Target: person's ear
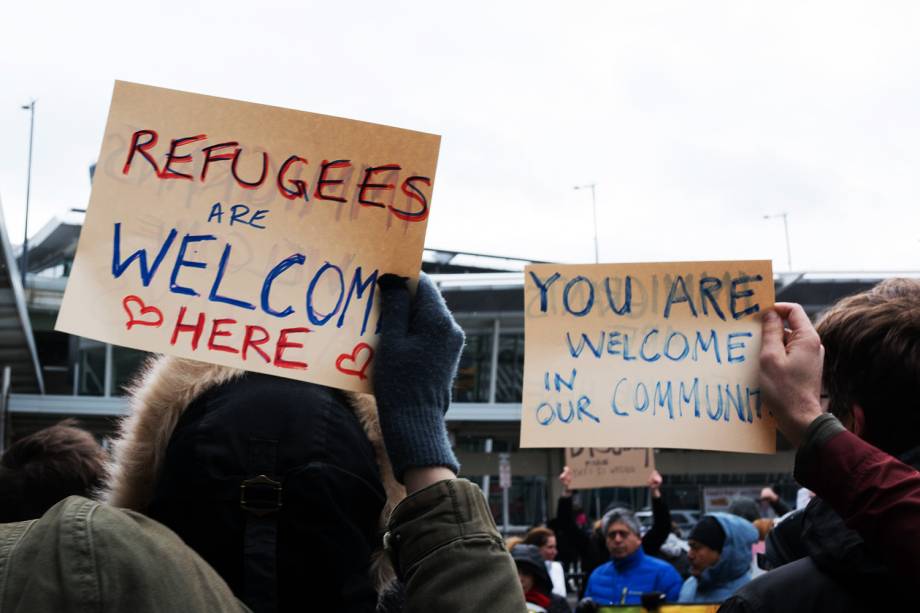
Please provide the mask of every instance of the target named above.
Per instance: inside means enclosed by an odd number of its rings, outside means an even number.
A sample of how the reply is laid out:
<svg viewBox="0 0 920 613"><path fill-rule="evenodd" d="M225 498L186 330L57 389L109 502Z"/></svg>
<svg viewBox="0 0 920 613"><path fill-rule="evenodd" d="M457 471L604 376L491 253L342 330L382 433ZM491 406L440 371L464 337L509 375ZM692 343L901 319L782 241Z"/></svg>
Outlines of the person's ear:
<svg viewBox="0 0 920 613"><path fill-rule="evenodd" d="M858 437L863 438L866 431L866 427L865 414L863 408L858 403L854 403L851 410L851 419L852 423L849 429Z"/></svg>

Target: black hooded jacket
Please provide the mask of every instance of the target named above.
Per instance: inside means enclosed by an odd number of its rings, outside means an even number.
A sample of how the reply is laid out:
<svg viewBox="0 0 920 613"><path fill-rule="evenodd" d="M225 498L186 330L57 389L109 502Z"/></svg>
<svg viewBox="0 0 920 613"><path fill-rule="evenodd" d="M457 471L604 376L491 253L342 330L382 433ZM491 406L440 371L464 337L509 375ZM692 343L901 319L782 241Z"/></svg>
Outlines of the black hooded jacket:
<svg viewBox="0 0 920 613"><path fill-rule="evenodd" d="M800 554L805 556L784 564L755 579L740 590L718 610L724 613L741 613L804 612L863 613L873 611L916 609L916 586L909 585L878 561L878 557L855 531L849 529L837 513L826 503L816 498L809 504L801 518L802 529L799 544L790 533L797 523L792 523L783 530L785 521L778 526L777 542L783 543L784 556L777 556L775 561L784 562L783 557L794 558ZM902 457L904 461L920 469L920 447Z"/></svg>
<svg viewBox="0 0 920 613"><path fill-rule="evenodd" d="M309 602L309 610L326 611L373 612L378 598L369 571L372 551L380 545L379 517L386 498L371 444L338 390L250 372L209 390L187 406L171 436L148 515L170 527L218 571L237 595L255 611L302 611ZM304 585L326 587L304 593Z"/></svg>

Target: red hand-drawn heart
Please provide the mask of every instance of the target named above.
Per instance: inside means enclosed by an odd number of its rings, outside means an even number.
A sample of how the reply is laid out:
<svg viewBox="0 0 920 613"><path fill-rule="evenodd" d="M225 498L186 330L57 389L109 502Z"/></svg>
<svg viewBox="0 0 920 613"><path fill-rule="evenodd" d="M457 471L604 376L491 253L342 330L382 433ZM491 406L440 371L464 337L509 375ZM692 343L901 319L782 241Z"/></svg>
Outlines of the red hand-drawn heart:
<svg viewBox="0 0 920 613"><path fill-rule="evenodd" d="M129 317L125 327L129 330L136 325L160 327L164 320L162 312L157 308L153 306L146 306L142 299L134 295L128 295L123 300L123 307ZM136 316L131 307L132 302L139 306L139 312ZM153 317L146 317L151 314Z"/></svg>
<svg viewBox="0 0 920 613"><path fill-rule="evenodd" d="M362 380L367 378L365 373L372 360L374 355L374 351L372 347L366 343L362 342L356 345L351 353L344 353L339 356L336 361L336 368L342 373L355 376ZM358 356L361 352L366 352L367 356L359 367ZM343 365L344 362L354 366L353 368Z"/></svg>

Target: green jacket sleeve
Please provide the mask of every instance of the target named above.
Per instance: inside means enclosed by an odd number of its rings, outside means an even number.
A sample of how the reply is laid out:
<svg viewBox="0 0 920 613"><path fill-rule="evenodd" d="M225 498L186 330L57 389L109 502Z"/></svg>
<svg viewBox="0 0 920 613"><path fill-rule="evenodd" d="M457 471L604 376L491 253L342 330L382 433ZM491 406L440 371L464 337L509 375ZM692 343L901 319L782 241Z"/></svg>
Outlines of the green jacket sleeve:
<svg viewBox="0 0 920 613"><path fill-rule="evenodd" d="M0 610L4 613L54 613L74 611L149 613L165 613L202 611L245 612L250 611L237 600L223 580L170 530L143 515L111 507L73 495L57 504L38 520L0 525Z"/></svg>
<svg viewBox="0 0 920 613"><path fill-rule="evenodd" d="M480 613L484 612L513 613L527 611L514 563L505 549L480 489L465 479L442 481L412 494L395 509L389 521L386 546L401 579L405 583L407 598L405 613L428 613L436 611Z"/></svg>

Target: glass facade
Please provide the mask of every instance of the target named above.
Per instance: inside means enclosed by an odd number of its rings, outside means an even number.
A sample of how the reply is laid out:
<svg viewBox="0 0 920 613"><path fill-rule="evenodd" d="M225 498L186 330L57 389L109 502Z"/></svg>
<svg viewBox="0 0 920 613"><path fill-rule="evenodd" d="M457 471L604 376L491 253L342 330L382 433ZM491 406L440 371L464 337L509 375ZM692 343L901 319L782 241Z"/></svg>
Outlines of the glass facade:
<svg viewBox="0 0 920 613"><path fill-rule="evenodd" d="M484 403L489 401L491 374L491 359L493 339L493 333L491 329L486 331L480 330L466 330L466 343L464 347L453 389L453 402Z"/></svg>
<svg viewBox="0 0 920 613"><path fill-rule="evenodd" d="M113 383L111 393L113 395L123 395L130 384L134 381L140 368L143 364L149 354L145 352L128 348L113 346L112 364L113 372Z"/></svg>
<svg viewBox="0 0 920 613"><path fill-rule="evenodd" d="M80 338L77 352L76 369L78 391L79 395L101 396L105 395L106 348L104 343L83 338Z"/></svg>
<svg viewBox="0 0 920 613"><path fill-rule="evenodd" d="M520 403L522 395L524 352L524 334L521 320L480 318L459 321L466 334L466 343L461 358L453 391L453 402L464 403Z"/></svg>
<svg viewBox="0 0 920 613"><path fill-rule="evenodd" d="M546 517L546 478L541 476L512 476L511 485L508 491L508 522L510 534L523 532L533 526L544 522ZM498 475L491 475L489 481L488 504L499 529L503 531L503 498ZM464 476L474 483L482 485L483 476Z"/></svg>
<svg viewBox="0 0 920 613"><path fill-rule="evenodd" d="M522 398L523 370L524 360L524 336L523 331L506 333L503 329L499 336L499 343L497 359L495 402L504 403L520 402Z"/></svg>

